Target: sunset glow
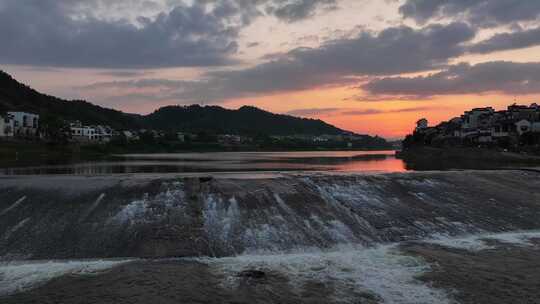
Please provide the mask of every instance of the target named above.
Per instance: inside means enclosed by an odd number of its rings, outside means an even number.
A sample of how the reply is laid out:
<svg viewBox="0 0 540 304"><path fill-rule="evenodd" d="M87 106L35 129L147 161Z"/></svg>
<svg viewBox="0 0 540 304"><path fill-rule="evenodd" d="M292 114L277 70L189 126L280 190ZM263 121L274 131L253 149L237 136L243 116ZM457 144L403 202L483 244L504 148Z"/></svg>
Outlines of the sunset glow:
<svg viewBox="0 0 540 304"><path fill-rule="evenodd" d="M422 0L377 1L336 0L310 1L297 5L289 1L251 1L246 5L237 0L193 1L176 0L128 1L124 0L72 2L68 1L44 1L45 5L38 6L7 0L0 7L0 34L7 40L5 45L17 45L30 40L34 29L39 29L44 39L32 39L32 53L8 48L0 51L1 68L16 78L45 93L69 99L84 99L99 105L133 113L149 114L161 106L173 104L190 104L219 105L229 108L251 105L273 112L319 119L351 131L394 139L401 138L412 130L417 119L424 116L433 124L450 119L473 107L492 106L499 110L514 102L526 104L540 101L540 31L536 1L525 2L530 8L520 8L511 18L501 13L499 1L467 1L429 6ZM30 19L25 29L9 23L17 16ZM56 26L46 21L53 16L59 19ZM67 27L80 30L68 35ZM474 18L481 8L483 17ZM62 47L71 54L61 55ZM90 41L99 32L99 40Z"/></svg>

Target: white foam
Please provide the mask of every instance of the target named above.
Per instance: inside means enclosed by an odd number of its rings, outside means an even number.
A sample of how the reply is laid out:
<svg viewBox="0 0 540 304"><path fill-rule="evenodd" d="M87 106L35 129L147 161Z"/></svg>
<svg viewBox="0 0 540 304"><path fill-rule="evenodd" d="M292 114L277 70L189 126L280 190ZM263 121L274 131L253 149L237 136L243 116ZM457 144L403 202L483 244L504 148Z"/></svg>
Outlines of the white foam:
<svg viewBox="0 0 540 304"><path fill-rule="evenodd" d="M113 219L119 223L133 223L139 219L143 218L147 211L148 207L148 203L146 198L141 200L134 201L122 208L122 210L117 213Z"/></svg>
<svg viewBox="0 0 540 304"><path fill-rule="evenodd" d="M426 242L452 248L469 250L470 251L478 251L497 248L495 247L497 246L488 244L489 240L521 246L530 246L535 245L530 241L536 238L540 238L540 231L531 231L527 232L512 232L504 233L482 234L460 237L451 237L443 235L435 235L433 239L425 241Z"/></svg>
<svg viewBox="0 0 540 304"><path fill-rule="evenodd" d="M425 242L451 248L462 249L470 251L479 251L487 249L491 249L494 247L488 245L484 242L480 240L477 236L471 236L458 238L454 238L442 235L435 235L433 239L425 241Z"/></svg>
<svg viewBox="0 0 540 304"><path fill-rule="evenodd" d="M335 208L340 208L341 206L340 202L346 202L351 205L356 206L386 207L385 200L381 195L381 190L379 185L371 185L365 181L361 180L354 181L354 184L349 184L343 185L335 183L336 184L318 184L308 179L305 179L306 182L312 184L312 187L318 190L324 200L331 206Z"/></svg>
<svg viewBox="0 0 540 304"><path fill-rule="evenodd" d="M230 258L214 259L204 259L218 275L224 277L223 284L230 288L238 288L238 279L236 274L245 270L260 269L274 273L276 272L288 278L298 294L302 294L302 289L305 283L316 281L323 283L332 283L335 289L334 297L341 302L355 303L355 295L360 291L369 291L379 296L386 303L413 303L417 304L438 303L451 303L445 291L432 288L418 281L415 277L429 270L429 266L420 259L399 254L393 246L382 246L377 248L361 249L348 248L327 252L319 252L295 254L249 255Z"/></svg>
<svg viewBox="0 0 540 304"><path fill-rule="evenodd" d="M13 294L28 290L39 286L55 278L65 275L83 275L94 274L111 268L118 265L133 261L134 260L95 260L93 261L54 261L18 262L0 263L0 296L4 296Z"/></svg>
<svg viewBox="0 0 540 304"><path fill-rule="evenodd" d="M126 205L111 218L110 223L123 224L136 224L140 223L151 222L164 217L170 212L174 210L178 211L183 209L186 203L185 194L180 183L172 183L167 190L151 197L147 194L144 195L142 199L133 201Z"/></svg>
<svg viewBox="0 0 540 304"><path fill-rule="evenodd" d="M216 244L228 244L229 240L234 237L234 231L240 223L241 215L237 200L233 197L229 199L228 207L221 198L213 195L210 195L205 198L205 206L203 211L204 223L204 228L209 237L211 237L211 243Z"/></svg>

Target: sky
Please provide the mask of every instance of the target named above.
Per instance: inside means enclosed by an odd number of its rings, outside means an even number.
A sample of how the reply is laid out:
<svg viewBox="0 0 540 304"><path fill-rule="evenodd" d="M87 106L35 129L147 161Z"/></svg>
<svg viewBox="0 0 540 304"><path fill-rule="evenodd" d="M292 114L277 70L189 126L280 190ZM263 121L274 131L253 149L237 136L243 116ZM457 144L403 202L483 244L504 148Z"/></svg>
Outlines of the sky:
<svg viewBox="0 0 540 304"><path fill-rule="evenodd" d="M229 108L251 105L273 112L320 119L347 130L394 139L400 138L410 132L419 118L425 117L433 124L452 118L473 107L490 106L501 109L514 102L528 104L540 101L540 1L534 0L0 0L0 68L21 81L42 92L68 99L83 99L96 104L132 113L149 114L161 106L194 104L217 105Z"/></svg>

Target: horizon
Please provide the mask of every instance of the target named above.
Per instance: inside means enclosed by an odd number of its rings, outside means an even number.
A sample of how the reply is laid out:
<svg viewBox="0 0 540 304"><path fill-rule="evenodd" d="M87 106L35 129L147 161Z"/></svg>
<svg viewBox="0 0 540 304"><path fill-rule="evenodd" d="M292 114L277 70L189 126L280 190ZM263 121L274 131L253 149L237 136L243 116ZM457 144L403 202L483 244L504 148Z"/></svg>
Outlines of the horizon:
<svg viewBox="0 0 540 304"><path fill-rule="evenodd" d="M218 0L201 2L184 0L44 1L28 1L2 0L0 4L0 32L6 46L0 50L0 67L17 80L41 92L69 100L78 99L129 113L146 114L168 105L215 105L235 110L246 104L274 113L322 120L339 128L361 134L377 135L392 140L401 139L413 130L416 121L424 116L433 125L460 115L468 109L489 106L502 110L512 103L527 104L540 101L540 3L533 1L463 1L430 3L424 0L359 1L345 0L286 1L282 0Z"/></svg>
<svg viewBox="0 0 540 304"><path fill-rule="evenodd" d="M126 114L146 116L168 107L182 107L184 108L196 106L203 107L218 107L229 110L239 110L244 107L251 107L274 114L291 116L298 118L303 118L315 120L319 120L323 122L339 128L346 132L352 132L361 135L366 135L383 138L390 142L403 140L407 134L403 136L394 138L381 136L378 134L369 134L356 132L341 128L322 119L315 117L304 116L295 115L294 111L283 113L275 113L271 111L255 105L240 105L235 108L228 108L218 104L214 104L194 103L192 104L174 104L162 105L147 113L135 113L122 111L122 110L109 107L111 109L119 111ZM510 105L521 105L528 106L534 104L533 102L529 103L522 103L515 101L513 103L496 107L489 105L480 106L476 108L481 108L491 107L496 111L506 110ZM456 116L449 117L437 122L437 123L447 122L454 118L459 117L467 111L471 111L475 108L464 109L464 110ZM85 99L79 99L82 101L94 104L92 101ZM30 84L24 83L20 83L33 89L34 89ZM429 125L434 126L437 124L433 124L428 119ZM9 76L13 76L0 69L0 72L6 73ZM419 119L424 118L419 116L416 121ZM15 81L19 81L17 79L13 78ZM73 100L65 100L68 101L75 101Z"/></svg>

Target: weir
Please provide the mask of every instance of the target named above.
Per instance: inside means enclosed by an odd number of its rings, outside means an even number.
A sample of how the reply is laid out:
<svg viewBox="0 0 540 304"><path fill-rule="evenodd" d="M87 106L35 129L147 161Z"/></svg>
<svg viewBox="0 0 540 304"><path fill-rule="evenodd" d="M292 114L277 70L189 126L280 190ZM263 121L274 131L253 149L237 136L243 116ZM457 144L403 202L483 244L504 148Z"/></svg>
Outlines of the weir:
<svg viewBox="0 0 540 304"><path fill-rule="evenodd" d="M435 235L459 236L468 234L540 229L540 175L537 171L455 171L349 175L331 174L283 174L272 176L225 175L214 178L171 175L126 175L95 177L71 176L24 176L4 177L0 179L0 237L0 255L3 260L139 257L165 258L170 257L220 257L273 252L299 252L308 248L325 249L343 245L367 247L404 241L425 239Z"/></svg>

